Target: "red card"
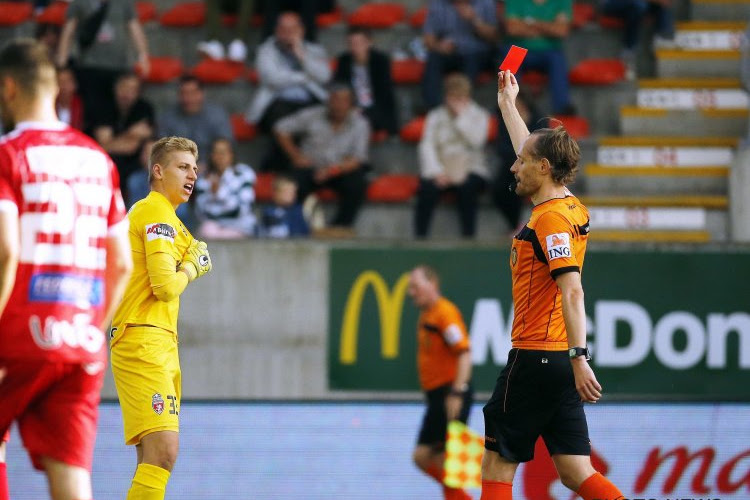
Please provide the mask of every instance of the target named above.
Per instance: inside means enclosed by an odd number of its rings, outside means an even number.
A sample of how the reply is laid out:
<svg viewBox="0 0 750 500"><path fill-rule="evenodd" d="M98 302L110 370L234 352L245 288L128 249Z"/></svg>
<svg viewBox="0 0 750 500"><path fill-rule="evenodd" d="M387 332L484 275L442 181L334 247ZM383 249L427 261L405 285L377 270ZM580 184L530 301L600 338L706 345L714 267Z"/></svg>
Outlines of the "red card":
<svg viewBox="0 0 750 500"><path fill-rule="evenodd" d="M512 45L509 51L499 67L501 71L507 70L514 74L516 74L528 51L527 49L514 45Z"/></svg>

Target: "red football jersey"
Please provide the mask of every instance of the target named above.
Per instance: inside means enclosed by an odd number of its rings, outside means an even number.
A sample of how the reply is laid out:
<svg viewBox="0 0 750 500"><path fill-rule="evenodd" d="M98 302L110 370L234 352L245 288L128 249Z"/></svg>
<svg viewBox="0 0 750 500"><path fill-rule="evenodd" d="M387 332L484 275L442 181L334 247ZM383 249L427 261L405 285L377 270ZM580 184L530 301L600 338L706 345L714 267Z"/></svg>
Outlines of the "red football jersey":
<svg viewBox="0 0 750 500"><path fill-rule="evenodd" d="M90 362L106 360L105 337L99 326L103 319L105 301L104 274L106 263L106 240L109 235L122 230L127 223L116 167L107 154L90 138L62 123L37 123L25 122L0 140L0 210L18 212L20 231L20 253L15 283L8 303L0 319L0 357L9 358L53 360L63 362Z"/></svg>

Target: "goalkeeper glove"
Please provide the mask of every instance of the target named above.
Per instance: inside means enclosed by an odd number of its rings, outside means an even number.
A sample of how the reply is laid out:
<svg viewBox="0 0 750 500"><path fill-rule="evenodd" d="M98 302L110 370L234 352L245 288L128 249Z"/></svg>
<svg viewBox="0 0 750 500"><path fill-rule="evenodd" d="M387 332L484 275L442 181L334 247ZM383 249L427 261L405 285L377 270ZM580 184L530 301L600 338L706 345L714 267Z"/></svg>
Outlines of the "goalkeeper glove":
<svg viewBox="0 0 750 500"><path fill-rule="evenodd" d="M190 282L197 278L202 276L207 273L212 269L212 265L209 253L205 242L194 239L187 249L179 269L183 270L188 276Z"/></svg>

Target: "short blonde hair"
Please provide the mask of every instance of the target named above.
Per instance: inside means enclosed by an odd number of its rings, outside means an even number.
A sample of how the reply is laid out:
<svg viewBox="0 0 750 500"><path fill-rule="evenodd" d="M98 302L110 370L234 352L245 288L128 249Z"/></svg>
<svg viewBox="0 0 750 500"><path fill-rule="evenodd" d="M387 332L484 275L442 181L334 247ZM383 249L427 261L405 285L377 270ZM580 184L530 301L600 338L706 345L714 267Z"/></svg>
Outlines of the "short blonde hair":
<svg viewBox="0 0 750 500"><path fill-rule="evenodd" d="M153 169L154 165L162 163L167 155L175 151L188 152L194 156L196 161L198 160L198 148L195 142L188 138L173 136L164 137L156 141L152 146L149 162L149 185L153 180Z"/></svg>
<svg viewBox="0 0 750 500"><path fill-rule="evenodd" d="M444 78L444 95L459 95L463 97L470 97L472 88L471 83L468 77L460 73L451 73Z"/></svg>

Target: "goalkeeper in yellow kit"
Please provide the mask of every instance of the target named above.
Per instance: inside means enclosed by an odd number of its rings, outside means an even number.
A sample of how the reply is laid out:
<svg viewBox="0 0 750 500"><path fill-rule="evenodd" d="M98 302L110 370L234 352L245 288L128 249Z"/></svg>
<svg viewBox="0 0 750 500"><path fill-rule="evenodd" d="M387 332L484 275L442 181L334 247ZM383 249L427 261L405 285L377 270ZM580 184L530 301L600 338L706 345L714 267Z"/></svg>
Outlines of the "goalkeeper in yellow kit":
<svg viewBox="0 0 750 500"><path fill-rule="evenodd" d="M149 165L150 194L135 204L128 214L130 225L129 235L133 260L133 271L121 303L114 316L111 331L111 363L123 417L126 445L136 445L138 464L127 500L160 500L164 498L168 479L177 455L181 390L181 375L177 347L177 322L180 295L192 281L210 271L212 266L206 244L194 239L176 215L175 210L181 203L187 202L194 189L198 175L196 143L188 139L179 137L164 137L153 145Z"/></svg>

